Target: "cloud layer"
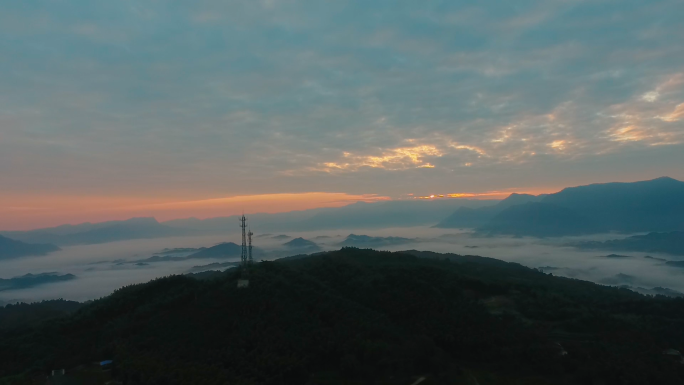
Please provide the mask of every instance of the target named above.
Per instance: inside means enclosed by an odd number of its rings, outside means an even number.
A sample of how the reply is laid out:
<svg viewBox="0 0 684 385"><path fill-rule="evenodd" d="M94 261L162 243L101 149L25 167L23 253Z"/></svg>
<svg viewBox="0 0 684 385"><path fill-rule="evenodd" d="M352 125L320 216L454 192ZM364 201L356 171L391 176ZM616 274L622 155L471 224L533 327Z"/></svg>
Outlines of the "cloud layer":
<svg viewBox="0 0 684 385"><path fill-rule="evenodd" d="M387 195L474 192L508 189L558 188L568 185L613 180L634 180L667 175L684 179L684 45L684 10L678 0L636 1L517 1L512 3L444 1L364 1L330 2L282 0L248 1L199 0L188 4L149 1L45 1L0 4L0 136L0 181L7 206L17 206L7 197L40 192L65 196L138 196L188 200L240 195L321 191Z"/></svg>

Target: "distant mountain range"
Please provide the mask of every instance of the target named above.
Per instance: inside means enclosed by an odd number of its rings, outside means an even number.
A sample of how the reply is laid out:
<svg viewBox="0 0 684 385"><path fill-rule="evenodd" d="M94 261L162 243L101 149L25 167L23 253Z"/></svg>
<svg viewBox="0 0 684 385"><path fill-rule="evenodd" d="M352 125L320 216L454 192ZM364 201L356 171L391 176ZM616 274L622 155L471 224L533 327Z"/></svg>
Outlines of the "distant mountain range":
<svg viewBox="0 0 684 385"><path fill-rule="evenodd" d="M536 196L528 194L521 194L513 193L510 196L494 205L476 208L464 207L460 207L452 214L440 222L434 227L443 228L469 228L478 227L486 224L496 216L506 209L516 205L526 204L532 202L538 202L543 199L545 195Z"/></svg>
<svg viewBox="0 0 684 385"><path fill-rule="evenodd" d="M0 235L0 260L28 256L38 256L47 254L61 249L57 246L50 244L31 244L7 238Z"/></svg>
<svg viewBox="0 0 684 385"><path fill-rule="evenodd" d="M162 255L164 256L156 255L145 259L119 262L119 264L132 263L140 265L145 265L150 263L167 262L175 262L193 259L213 259L236 258L240 258L242 250L241 246L231 242L226 242L210 247L204 247L197 249L195 252L185 256L175 256L172 254ZM253 248L253 255L261 255L261 250L257 248Z"/></svg>
<svg viewBox="0 0 684 385"><path fill-rule="evenodd" d="M557 193L537 197L526 195L513 195L496 205L475 210L459 209L446 219L438 224L437 227L468 227L477 229L479 233L543 237L576 235L613 232L629 233L650 231L661 232L684 230L684 182L665 177L654 180L630 183L617 183L595 184L564 189Z"/></svg>
<svg viewBox="0 0 684 385"><path fill-rule="evenodd" d="M0 279L0 291L22 289L36 286L49 283L65 281L75 279L76 275L68 274L61 275L53 272L52 273L32 274L27 274L22 276L6 279Z"/></svg>
<svg viewBox="0 0 684 385"><path fill-rule="evenodd" d="M609 250L626 251L653 252L684 256L684 231L676 231L674 232L660 233L654 232L643 235L632 236L624 239L609 240L604 242L597 241L577 242L569 245L583 249L596 250Z"/></svg>
<svg viewBox="0 0 684 385"><path fill-rule="evenodd" d="M341 208L321 212L312 217L293 225L293 230L306 231L310 230L335 229L379 228L394 227L421 226L431 225L443 218L445 213L460 207L476 208L488 205L492 201L483 201L451 199L426 201L421 200L399 201L392 201L373 203L360 202Z"/></svg>
<svg viewBox="0 0 684 385"><path fill-rule="evenodd" d="M431 225L443 219L445 213L461 207L475 208L490 205L495 201L459 199L445 199L443 200L409 200L378 202L371 203L359 202L338 208L322 208L273 214L256 213L248 215L250 223L252 229L260 233L283 231L313 231L317 230L422 226ZM222 234L228 231L238 231L238 216L211 218L202 220L194 218L180 219L164 222L165 226L196 230L203 233Z"/></svg>
<svg viewBox="0 0 684 385"><path fill-rule="evenodd" d="M281 231L311 231L327 229L352 229L435 225L441 228L472 228L483 234L545 237L589 234L605 232L620 232L624 233L684 231L684 182L664 177L652 180L630 183L607 183L567 188L557 193L545 195L512 194L502 201L491 201L454 199L432 200L407 200L367 203L361 202L338 208L325 208L274 214L253 214L249 216L251 228L261 233ZM159 223L155 218L133 218L128 220L63 226L29 231L5 231L0 234L19 241L31 243L48 243L60 246L83 244L96 244L123 240L195 235L238 233L237 216L200 219L193 218L180 219Z"/></svg>
<svg viewBox="0 0 684 385"><path fill-rule="evenodd" d="M216 245L212 247L205 248L198 252L190 255L185 259L217 258L222 258L241 257L241 246L236 244L232 242L227 242Z"/></svg>
<svg viewBox="0 0 684 385"><path fill-rule="evenodd" d="M21 231L1 232L5 236L25 242L33 242L50 243L62 246L85 244L98 244L124 240L157 238L197 234L195 230L171 227L161 224L154 218L134 218L122 221L114 221L98 223L87 223L76 225L64 225L56 227L29 231Z"/></svg>
<svg viewBox="0 0 684 385"><path fill-rule="evenodd" d="M263 233L281 231L301 231L344 228L366 228L416 226L433 224L443 218L444 213L459 207L481 207L492 202L461 199L451 199L441 201L421 201L417 200L368 203L361 202L335 208L323 208L274 214L258 213L249 215L250 225L253 230ZM181 236L235 233L239 231L237 216L211 218L202 220L194 218L178 219L160 223L154 218L132 218L127 220L96 223L86 223L25 231L0 231L0 235L24 242L35 243L49 243L61 246L88 244L98 244L123 240L159 238ZM290 238L285 236L276 239Z"/></svg>

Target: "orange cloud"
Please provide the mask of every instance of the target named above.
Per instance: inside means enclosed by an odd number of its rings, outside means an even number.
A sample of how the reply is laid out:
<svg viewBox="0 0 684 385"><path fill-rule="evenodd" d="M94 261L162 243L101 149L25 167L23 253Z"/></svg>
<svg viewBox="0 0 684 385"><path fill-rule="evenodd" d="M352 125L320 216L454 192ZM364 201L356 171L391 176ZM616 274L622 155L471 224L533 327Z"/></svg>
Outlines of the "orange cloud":
<svg viewBox="0 0 684 385"><path fill-rule="evenodd" d="M671 113L664 116L657 117L663 121L670 122L676 122L680 120L682 118L684 118L684 103L681 103L675 107L675 110Z"/></svg>
<svg viewBox="0 0 684 385"><path fill-rule="evenodd" d="M609 136L615 141L621 142L638 141L644 140L644 139L649 137L648 133L640 129L634 125L628 125L630 126L620 127L614 128L609 131Z"/></svg>
<svg viewBox="0 0 684 385"><path fill-rule="evenodd" d="M631 142L643 142L651 146L669 145L678 144L682 141L681 137L678 133L670 131L666 131L651 127L641 126L634 124L623 126L617 126L608 130L608 135L611 141L624 143Z"/></svg>
<svg viewBox="0 0 684 385"><path fill-rule="evenodd" d="M494 200L503 199L509 196L514 190L507 190L505 191L491 191L483 192L459 193L437 194L411 197L414 199L450 199L448 198L457 199L480 199L485 200L490 199ZM522 192L516 191L515 192L534 195L545 194L557 191L557 189L546 189L542 190Z"/></svg>
<svg viewBox="0 0 684 385"><path fill-rule="evenodd" d="M549 146L557 150L562 151L566 148L567 142L566 140L555 140L549 144Z"/></svg>

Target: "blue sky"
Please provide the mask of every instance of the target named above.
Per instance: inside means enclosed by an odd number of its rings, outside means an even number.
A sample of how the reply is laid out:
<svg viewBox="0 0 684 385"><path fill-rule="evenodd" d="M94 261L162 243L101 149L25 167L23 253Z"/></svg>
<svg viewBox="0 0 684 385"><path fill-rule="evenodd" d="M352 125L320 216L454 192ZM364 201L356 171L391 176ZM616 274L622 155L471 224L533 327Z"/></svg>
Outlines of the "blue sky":
<svg viewBox="0 0 684 385"><path fill-rule="evenodd" d="M210 199L242 195L317 192L376 195L397 198L413 194L507 191L548 191L572 185L606 181L630 181L667 175L684 180L684 5L678 0L648 1L527 1L503 2L426 1L151 1L11 1L0 4L0 195L6 208L26 205L22 197L31 196L36 202L56 196L72 198L161 197L170 200Z"/></svg>

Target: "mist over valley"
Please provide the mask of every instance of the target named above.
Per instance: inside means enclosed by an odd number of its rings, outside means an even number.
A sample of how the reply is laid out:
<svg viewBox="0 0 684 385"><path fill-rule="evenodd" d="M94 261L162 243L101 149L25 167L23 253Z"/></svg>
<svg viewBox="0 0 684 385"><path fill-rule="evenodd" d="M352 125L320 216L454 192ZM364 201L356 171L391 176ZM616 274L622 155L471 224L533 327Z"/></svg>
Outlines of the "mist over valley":
<svg viewBox="0 0 684 385"><path fill-rule="evenodd" d="M336 250L342 247L368 248L391 251L417 250L487 257L516 263L556 275L604 284L631 288L642 293L653 294L653 288L661 288L661 294L676 295L684 291L684 275L681 231L657 232L663 230L680 230L684 224L680 221L684 196L684 183L665 178L631 184L596 185L564 190L560 193L540 196L514 194L502 201L420 201L365 203L338 208L279 214L249 216L254 233L254 254L256 261L273 260L294 255ZM2 303L39 301L59 298L81 301L102 297L123 286L144 282L163 276L233 268L240 262L239 230L235 216L202 220L177 220L161 223L151 218L68 226L22 232L4 232L3 236L13 236L24 241L10 241L14 245L28 241L44 242L52 241L60 245L48 253L39 244L34 256L0 260L1 279L16 280L27 274L56 273L73 276L73 279L26 286L9 286L0 293ZM610 215L617 215L626 219L593 227L584 227L586 235L576 235L579 223L544 207L544 215L531 205L556 199L557 194L573 204L567 208L556 202L553 207L588 217L605 218ZM515 231L503 231L509 226L502 217L515 224ZM615 201L612 206L606 208L603 199ZM323 215L330 226L318 225ZM282 220L287 217L300 219L293 223ZM365 222L372 216L386 219ZM601 212L593 209L596 204L604 207ZM621 196L622 201L616 200L611 196ZM539 233L540 228L546 228L544 235ZM603 191L597 195L586 191Z"/></svg>

